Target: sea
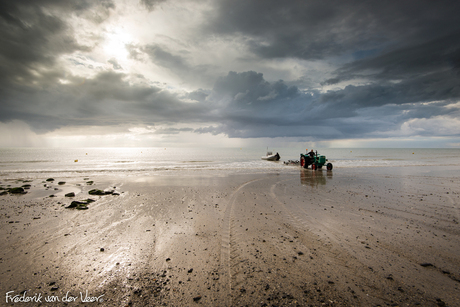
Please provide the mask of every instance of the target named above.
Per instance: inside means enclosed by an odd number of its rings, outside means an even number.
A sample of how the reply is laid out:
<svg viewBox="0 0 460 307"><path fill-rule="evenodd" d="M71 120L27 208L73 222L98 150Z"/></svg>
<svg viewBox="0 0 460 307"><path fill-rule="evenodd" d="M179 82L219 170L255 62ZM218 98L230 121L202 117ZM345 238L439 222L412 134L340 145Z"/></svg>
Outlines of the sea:
<svg viewBox="0 0 460 307"><path fill-rule="evenodd" d="M0 178L25 178L34 179L57 173L62 176L97 175L125 175L129 176L158 174L165 175L178 175L185 171L189 172L206 171L210 172L223 171L230 173L278 172L291 171L299 167L294 165L286 165L286 161L295 161L300 159L300 153L306 153L307 149L303 148L268 148L273 153L278 152L281 157L279 162L266 161L261 159L267 152L267 148L0 148ZM333 171L361 168L405 168L413 166L430 167L438 167L458 169L460 165L460 148L445 148L441 149L431 148L321 148L315 149L319 154L324 155L333 166Z"/></svg>

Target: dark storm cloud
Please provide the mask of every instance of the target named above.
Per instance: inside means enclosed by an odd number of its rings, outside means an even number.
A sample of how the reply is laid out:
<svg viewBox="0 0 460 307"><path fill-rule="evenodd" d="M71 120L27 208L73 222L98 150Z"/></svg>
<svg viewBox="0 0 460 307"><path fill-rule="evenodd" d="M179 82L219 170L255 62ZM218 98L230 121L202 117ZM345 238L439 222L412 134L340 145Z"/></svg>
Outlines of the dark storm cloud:
<svg viewBox="0 0 460 307"><path fill-rule="evenodd" d="M53 130L66 125L112 125L132 123L139 123L152 125L156 123L173 122L199 122L206 118L210 108L202 103L187 103L180 100L178 96L167 91L153 86L134 85L129 82L129 76L125 74L112 72L102 72L91 79L86 79L78 77L69 78L71 82L67 84L59 84L45 90L36 88L29 88L23 87L18 94L18 89L10 89L5 92L11 98L0 105L0 120L5 122L12 119L20 119L30 124L35 131L42 132Z"/></svg>
<svg viewBox="0 0 460 307"><path fill-rule="evenodd" d="M189 52L185 50L170 51L167 47L156 44L148 44L144 46L136 46L130 45L128 48L131 58L139 60L139 55L143 53L147 54L151 61L155 64L162 67L180 78L190 84L202 83L201 81L212 84L214 76L210 76L208 72L209 68L209 65L192 65L188 59L187 56Z"/></svg>
<svg viewBox="0 0 460 307"><path fill-rule="evenodd" d="M262 74L251 71L239 73L233 72L229 72L227 76L219 78L216 82L212 92L207 100L212 102L219 107L217 111L221 119L229 128L236 126L241 130L243 126L248 127L275 125L273 126L289 126L301 119L301 113L311 102L311 95L302 95L296 86L288 86L281 80L271 83L265 80ZM230 129L227 134L232 135Z"/></svg>
<svg viewBox="0 0 460 307"><path fill-rule="evenodd" d="M448 1L438 2L426 0L415 1L306 1L290 0L286 1L268 0L261 1L225 0L219 2L214 14L210 19L207 30L222 35L240 35L248 41L250 49L259 56L268 58L281 57L293 57L305 59L321 59L327 57L347 54L364 55L366 50L391 49L395 46L419 43L443 35L455 33L459 28L457 21L460 5L458 1Z"/></svg>
<svg viewBox="0 0 460 307"><path fill-rule="evenodd" d="M209 95L209 93L208 92L203 90L204 89L201 89L188 93L186 98L194 100L200 102L204 102L205 100Z"/></svg>
<svg viewBox="0 0 460 307"><path fill-rule="evenodd" d="M259 1L227 0L212 2L213 8L194 36L185 41L178 39L133 43L127 46L131 59L155 64L154 69L176 76L189 88L194 85L213 84L210 88L176 92L148 84L161 84L163 80L147 80L137 72L137 77L124 71L129 66L114 58L102 60L112 65L113 71L102 71L87 79L74 75L56 59L61 55L72 54L72 64L95 72L89 61L91 47L78 42L68 18L79 17L96 24L103 22L117 6L111 1L20 0L0 2L0 121L23 120L37 132L44 132L68 125L167 124L194 124L194 128L166 128L155 133L174 134L185 132L223 134L232 137L293 137L312 140L373 137L396 135L405 123L417 121L414 127L428 120L454 120L459 119L460 75L460 24L457 20L460 9L460 1L325 1L269 0ZM219 78L210 73L220 70L220 63L203 65L197 55L191 51L199 45L208 43L207 38L216 44L237 42L240 59L229 58L229 63L253 63L263 71L265 63L300 63L299 67L311 62L330 63L336 67L321 80L305 68L305 75L298 80L313 80L317 87L301 87L301 81L265 80L263 73L253 71L221 72ZM423 130L423 135L459 135L460 131L433 128ZM156 10L165 0L140 0L140 4L149 11ZM166 44L170 41L180 42L181 50ZM321 91L319 84L328 86L329 91Z"/></svg>
<svg viewBox="0 0 460 307"><path fill-rule="evenodd" d="M90 47L79 44L73 36L73 29L65 20L71 14L83 14L93 6L107 10L114 7L112 1L103 1L97 2L89 1L33 0L29 1L20 0L16 1L0 1L0 65L1 73L0 80L2 88L7 84L24 84L31 83L52 82L64 74L61 67L56 66L56 57L76 51L89 51Z"/></svg>
<svg viewBox="0 0 460 307"><path fill-rule="evenodd" d="M426 88L417 87L424 82L415 82L412 89L406 84L398 84L355 86L348 86L342 90L329 91L323 94L317 91L301 92L295 87L289 87L280 81L270 83L264 80L262 74L250 71L242 73L231 72L225 77L218 79L208 100L218 103L221 126L209 126L195 132L216 134L223 133L231 137L302 137L312 140L363 137L375 137L384 133L398 130L404 122L413 119L428 119L442 116L453 119L459 115L459 106L449 108L450 100L432 102L436 98L450 98L451 94L440 95L425 84ZM435 135L439 132L433 130L430 134ZM432 101L425 104L420 101Z"/></svg>
<svg viewBox="0 0 460 307"><path fill-rule="evenodd" d="M162 3L168 1L166 0L140 0L140 2L147 10L152 11L159 5Z"/></svg>
<svg viewBox="0 0 460 307"><path fill-rule="evenodd" d="M308 103L312 101L312 96L301 94L295 86L288 86L281 80L270 83L265 81L262 74L251 71L242 73L230 72L227 76L219 78L213 90L207 92L200 90L188 94L183 98L194 99L193 103L182 101L178 95L157 87L131 84L127 74L112 72L102 72L91 79L75 77L69 78L71 82L67 84L59 84L46 90L25 88L0 107L2 122L12 118L23 120L31 125L36 131L43 132L55 129L67 125L114 125L124 123L140 123L152 125L157 123L192 123L219 122L223 125L198 129L194 132L200 133L225 134L233 137L266 136L270 130L262 131L265 126L273 126L273 130L278 130L277 134L286 135L287 130L275 128L279 126L289 127L297 124L303 117L302 113ZM168 134L192 130L188 128L172 129L162 131Z"/></svg>
<svg viewBox="0 0 460 307"><path fill-rule="evenodd" d="M277 109L279 119L269 117L264 107L274 108L268 105L256 110L260 97L255 89L248 92L241 90L233 98L232 105L248 111L247 103L251 104L253 113L240 112L240 117L232 117L238 125L231 123L224 125L230 135L243 136L297 136L301 126L322 127L326 137L352 137L399 129L403 122L412 118L422 118L429 119L440 115L455 118L454 109L444 106L459 100L460 94L460 25L457 21L460 5L458 1L435 2L425 1L380 2L376 1L341 1L335 2L321 1L227 1L219 2L216 13L207 25L207 31L230 37L238 37L245 41L250 51L260 58L295 58L309 60L318 60L336 57L338 64L341 58L351 58L349 62L338 67L332 78L321 80L323 85L333 85L358 80L366 85L351 85L312 96L304 95L283 104L283 109ZM422 104L439 100L444 102L426 107ZM385 124L380 121L382 112L386 111ZM297 114L289 108L297 109ZM264 118L268 121L262 124Z"/></svg>
<svg viewBox="0 0 460 307"><path fill-rule="evenodd" d="M142 48L144 52L148 54L153 62L161 66L169 68L175 70L184 71L190 69L189 65L186 62L185 58L181 56L175 55L168 51L164 47L157 45L148 45Z"/></svg>
<svg viewBox="0 0 460 307"><path fill-rule="evenodd" d="M194 130L193 132L200 134L208 134L208 133L213 135L224 134L226 133L223 127L224 126L216 126L218 127L212 126L208 126L206 127L202 127Z"/></svg>
<svg viewBox="0 0 460 307"><path fill-rule="evenodd" d="M407 47L402 47L380 55L352 62L345 65L337 71L338 76L335 78L326 82L330 84L338 83L340 81L363 77L374 81L383 82L395 80L409 80L418 78L422 75L431 74L434 80L440 79L443 72L448 72L448 74L444 74L444 79L449 80L456 75L460 77L460 39L460 30L452 35L445 36Z"/></svg>
<svg viewBox="0 0 460 307"><path fill-rule="evenodd" d="M296 98L299 94L298 88L295 86L288 87L282 80L272 84L264 80L263 74L252 71L240 73L229 72L227 76L219 78L215 83L213 91L220 98L227 96L231 97L234 103L244 106L274 101Z"/></svg>
<svg viewBox="0 0 460 307"><path fill-rule="evenodd" d="M314 95L301 93L296 86L288 86L281 80L271 83L265 80L262 74L252 71L239 73L229 72L227 76L219 78L207 100L213 103L217 108L214 113L218 115L219 126L211 126L195 131L202 133L208 132L214 134L224 133L230 137L267 137L304 135L304 132L295 132L295 126L305 126L304 120L311 116L313 109Z"/></svg>
<svg viewBox="0 0 460 307"><path fill-rule="evenodd" d="M345 65L337 71L337 77L325 83L335 84L340 81L351 80L357 78L366 79L368 84L361 86L348 86L341 90L330 91L322 95L320 102L335 105L337 110L349 111L369 107L380 107L388 104L403 105L417 103L419 107L418 118L424 112L422 117L429 118L447 112L443 105L457 101L460 97L460 76L457 61L460 55L460 41L455 39L458 35L439 38L419 45L398 49L386 54L356 61ZM441 104L435 104L429 109L423 107L421 104L434 101L445 101ZM412 106L406 106L409 110Z"/></svg>

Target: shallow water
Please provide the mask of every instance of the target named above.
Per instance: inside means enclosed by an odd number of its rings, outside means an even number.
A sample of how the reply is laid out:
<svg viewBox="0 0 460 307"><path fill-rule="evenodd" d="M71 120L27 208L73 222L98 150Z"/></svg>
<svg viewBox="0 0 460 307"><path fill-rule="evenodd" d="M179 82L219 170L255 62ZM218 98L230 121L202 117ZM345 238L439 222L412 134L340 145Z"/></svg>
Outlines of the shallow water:
<svg viewBox="0 0 460 307"><path fill-rule="evenodd" d="M224 170L232 172L256 172L292 170L292 166L286 166L282 161L299 160L300 155L306 149L292 148L270 148L274 153L278 152L281 156L281 161L273 162L261 160L261 156L265 155L266 148L53 148L9 148L0 150L0 177L27 177L32 178L41 177L45 174L56 173L65 173L71 176L79 174L125 174L129 176L134 174L173 173L180 171L209 170ZM329 149L317 149L319 154L325 155L335 168L392 167L421 166L437 166L441 167L460 166L460 149Z"/></svg>

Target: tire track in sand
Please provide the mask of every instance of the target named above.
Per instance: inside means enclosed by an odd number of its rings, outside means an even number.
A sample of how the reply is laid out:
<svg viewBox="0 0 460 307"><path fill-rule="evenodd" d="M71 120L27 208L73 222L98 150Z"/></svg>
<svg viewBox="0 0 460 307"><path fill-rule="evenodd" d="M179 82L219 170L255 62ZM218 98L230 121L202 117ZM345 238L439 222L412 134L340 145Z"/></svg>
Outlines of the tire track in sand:
<svg viewBox="0 0 460 307"><path fill-rule="evenodd" d="M261 180L266 180L266 177L248 181L239 186L236 190L234 190L230 197L226 208L224 214L222 225L221 251L220 260L220 267L219 271L221 272L219 277L221 286L220 293L220 301L226 306L232 306L233 299L232 294L232 279L234 275L232 272L232 259L236 258L237 249L233 248L236 244L236 238L234 233L235 225L234 227L235 203L237 198L242 189L243 189L248 185Z"/></svg>

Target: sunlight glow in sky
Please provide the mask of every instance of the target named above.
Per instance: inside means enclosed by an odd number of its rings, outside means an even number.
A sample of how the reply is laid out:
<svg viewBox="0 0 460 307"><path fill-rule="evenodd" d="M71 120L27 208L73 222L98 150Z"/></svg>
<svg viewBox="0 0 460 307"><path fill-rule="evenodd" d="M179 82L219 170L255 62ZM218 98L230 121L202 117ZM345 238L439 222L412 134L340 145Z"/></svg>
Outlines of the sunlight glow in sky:
<svg viewBox="0 0 460 307"><path fill-rule="evenodd" d="M129 53L125 46L134 42L132 36L121 28L114 28L108 32L105 39L105 43L103 45L103 49L107 56L112 58L113 57L119 61L125 61L128 59Z"/></svg>

